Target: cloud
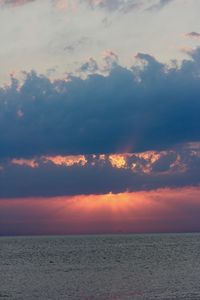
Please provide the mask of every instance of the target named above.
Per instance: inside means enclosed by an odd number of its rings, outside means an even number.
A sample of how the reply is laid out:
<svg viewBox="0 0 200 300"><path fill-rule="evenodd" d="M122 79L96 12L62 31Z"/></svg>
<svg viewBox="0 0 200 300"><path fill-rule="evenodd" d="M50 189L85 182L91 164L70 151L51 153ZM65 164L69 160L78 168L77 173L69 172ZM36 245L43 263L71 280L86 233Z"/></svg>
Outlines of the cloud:
<svg viewBox="0 0 200 300"><path fill-rule="evenodd" d="M86 45L90 43L91 45L91 40L89 38L85 37L81 37L81 38L77 40L70 43L66 43L68 44L64 46L64 51L67 52L71 53L76 51L80 51L80 49L84 47Z"/></svg>
<svg viewBox="0 0 200 300"><path fill-rule="evenodd" d="M189 38L200 39L200 33L194 31L192 32L187 33L186 32L185 37Z"/></svg>
<svg viewBox="0 0 200 300"><path fill-rule="evenodd" d="M99 8L100 9L109 10L107 11L112 12L119 11L117 12L127 13L134 10L142 8L143 9L151 11L158 10L160 10L174 0L157 0L153 2L156 2L152 5L150 5L152 1L134 0L86 0L86 1L91 8L95 9ZM85 3L85 0L81 0L79 1Z"/></svg>
<svg viewBox="0 0 200 300"><path fill-rule="evenodd" d="M39 75L34 72L26 74L24 82L20 84L16 78L11 77L11 85L0 88L0 158L17 158L46 155L65 155L140 152L150 150L159 150L172 147L180 143L196 141L200 141L200 124L199 120L200 106L199 98L200 90L199 78L200 68L200 48L190 53L192 59L183 61L180 68L169 68L148 54L139 54L138 59L142 60L142 66L138 67L134 65L130 70L115 63L107 76L92 74L85 79L69 76L67 80L57 80L52 82L45 76ZM92 69L95 67L92 61Z"/></svg>
<svg viewBox="0 0 200 300"><path fill-rule="evenodd" d="M119 60L118 55L114 52L110 50L107 50L102 53L103 58L105 61L106 65L106 69L108 69L108 70L118 65Z"/></svg>
<svg viewBox="0 0 200 300"><path fill-rule="evenodd" d="M11 6L9 5L15 6L19 6L30 3L35 1L37 0L0 0L0 5L7 6Z"/></svg>
<svg viewBox="0 0 200 300"><path fill-rule="evenodd" d="M84 62L81 66L79 70L80 72L84 72L84 73L86 72L93 73L97 71L98 69L98 65L96 61L97 60L94 60L91 56L88 61Z"/></svg>
<svg viewBox="0 0 200 300"><path fill-rule="evenodd" d="M166 151L129 154L92 155L66 156L47 156L28 159L22 159L2 160L0 164L0 198L48 197L68 195L74 195L105 194L111 192L115 194L130 191L151 190L166 187L173 188L188 186L198 186L200 182L200 146L188 145L177 149Z"/></svg>
<svg viewBox="0 0 200 300"><path fill-rule="evenodd" d="M145 9L150 11L159 10L161 9L174 0L156 0L156 3L152 5L149 8L149 2L151 1L135 0L49 0L49 2L53 4L55 8L62 11L64 10L73 9L71 10L77 9L77 8L80 4L87 5L89 8L94 9L101 9L105 10L109 12L115 12L117 11L123 13L127 13L134 10L141 8L145 8ZM31 3L31 2L35 2L38 0L0 0L0 5L5 6L20 6Z"/></svg>
<svg viewBox="0 0 200 300"><path fill-rule="evenodd" d="M162 9L169 4L174 1L176 0L160 0L155 4L154 4L151 6L147 8L147 10L152 11L158 11Z"/></svg>
<svg viewBox="0 0 200 300"><path fill-rule="evenodd" d="M86 0L89 6L94 9L99 8L108 10L109 12L116 11L120 11L126 13L138 8L140 8L145 3L141 0L119 0ZM84 2L86 1L81 1Z"/></svg>

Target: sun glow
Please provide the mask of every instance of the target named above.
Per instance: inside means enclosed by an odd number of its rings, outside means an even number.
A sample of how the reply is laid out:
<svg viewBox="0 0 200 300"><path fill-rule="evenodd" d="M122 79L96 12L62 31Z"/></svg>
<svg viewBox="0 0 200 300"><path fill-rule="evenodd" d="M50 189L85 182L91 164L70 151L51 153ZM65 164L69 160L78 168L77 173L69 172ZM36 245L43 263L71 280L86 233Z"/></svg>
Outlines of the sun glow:
<svg viewBox="0 0 200 300"><path fill-rule="evenodd" d="M49 161L57 165L74 166L72 165L78 164L82 166L86 165L87 161L87 160L84 155L80 155L74 156L70 155L72 156L47 156L43 158L45 162L49 162Z"/></svg>
<svg viewBox="0 0 200 300"><path fill-rule="evenodd" d="M161 189L157 190L115 194L110 193L103 195L87 195L47 198L10 199L4 200L0 200L0 228L12 225L13 232L27 232L47 234L60 233L60 234L69 233L126 232L155 232L179 231L195 229L195 220L199 219L200 207L199 195L200 193L200 187L186 187L178 189Z"/></svg>

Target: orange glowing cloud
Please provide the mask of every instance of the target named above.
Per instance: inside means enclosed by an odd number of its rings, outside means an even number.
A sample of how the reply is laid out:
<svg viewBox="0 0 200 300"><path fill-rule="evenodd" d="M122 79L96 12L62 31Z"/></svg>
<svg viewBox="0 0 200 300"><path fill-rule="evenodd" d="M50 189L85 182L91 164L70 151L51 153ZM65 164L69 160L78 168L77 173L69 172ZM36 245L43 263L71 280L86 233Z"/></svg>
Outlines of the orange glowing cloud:
<svg viewBox="0 0 200 300"><path fill-rule="evenodd" d="M84 155L78 155L74 156L70 155L72 156L48 156L44 157L44 161L47 162L49 161L55 164L55 165L59 165L72 166L76 164L83 166L86 165L87 161L87 160Z"/></svg>
<svg viewBox="0 0 200 300"><path fill-rule="evenodd" d="M26 166L32 168L37 168L39 166L37 162L33 159L12 159L11 162L13 164L21 166Z"/></svg>
<svg viewBox="0 0 200 300"><path fill-rule="evenodd" d="M149 151L141 153L132 153L112 154L90 155L90 160L84 155L67 155L45 156L37 157L29 159L19 158L12 159L11 162L12 164L22 166L26 166L32 168L36 168L40 166L40 163L43 164L51 163L57 166L61 166L70 167L76 165L82 167L86 167L91 164L93 166L101 164L106 164L108 163L113 167L111 168L132 170L133 172L137 172L144 173L149 175L153 173L153 167L155 163L165 159L165 160L171 156L174 160L169 161L168 170L160 171L161 173L170 174L176 172L183 173L187 171L187 166L178 152L171 150L166 151ZM200 157L199 144L195 145L191 145L191 150L190 147L188 152L191 157L195 156L196 157Z"/></svg>
<svg viewBox="0 0 200 300"><path fill-rule="evenodd" d="M116 154L117 155L111 155L110 154L109 159L113 167L120 168L125 168L127 165L126 159L126 155L125 154L123 155L124 154L120 155Z"/></svg>
<svg viewBox="0 0 200 300"><path fill-rule="evenodd" d="M62 234L81 233L97 233L136 232L160 232L191 231L200 230L200 223L199 219L200 207L200 187L189 187L177 189L161 189L148 192L145 191L130 193L82 196L68 197L25 199L20 199L0 200L0 227L12 233L31 233L54 234L58 233Z"/></svg>

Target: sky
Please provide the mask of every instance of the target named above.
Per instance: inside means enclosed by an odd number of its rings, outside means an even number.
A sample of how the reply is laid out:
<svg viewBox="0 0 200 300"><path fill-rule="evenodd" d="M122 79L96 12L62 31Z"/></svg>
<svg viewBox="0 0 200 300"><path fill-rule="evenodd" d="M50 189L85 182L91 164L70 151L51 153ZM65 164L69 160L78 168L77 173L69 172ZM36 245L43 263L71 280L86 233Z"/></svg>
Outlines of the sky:
<svg viewBox="0 0 200 300"><path fill-rule="evenodd" d="M191 232L200 231L200 73L200 21L198 15L200 4L197 0L12 0L0 0L0 59L1 63L0 76L0 235L86 234L107 233Z"/></svg>

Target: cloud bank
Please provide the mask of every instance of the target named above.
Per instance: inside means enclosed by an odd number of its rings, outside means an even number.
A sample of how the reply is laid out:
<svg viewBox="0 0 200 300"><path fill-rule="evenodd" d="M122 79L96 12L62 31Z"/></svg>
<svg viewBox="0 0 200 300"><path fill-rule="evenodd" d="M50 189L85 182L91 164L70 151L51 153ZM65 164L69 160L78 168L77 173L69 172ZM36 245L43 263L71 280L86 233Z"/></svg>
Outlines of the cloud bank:
<svg viewBox="0 0 200 300"><path fill-rule="evenodd" d="M200 182L200 149L199 145L188 145L175 150L156 152L148 152L135 154L105 155L89 155L71 156L41 157L29 159L15 159L2 161L0 171L0 198L48 197L70 195L74 195L105 194L111 192L115 194L129 191L130 192L142 190L152 190L165 187L174 188L188 186L198 186Z"/></svg>
<svg viewBox="0 0 200 300"><path fill-rule="evenodd" d="M200 141L200 123L199 119L200 109L200 81L199 77L200 71L200 48L191 53L191 60L184 60L181 65L169 68L148 54L138 54L137 58L142 62L142 67L133 66L131 70L121 66L116 62L112 64L109 75L91 74L86 79L70 76L67 80L59 80L52 82L46 77L33 72L26 74L24 82L21 86L17 79L12 77L11 85L0 89L0 159L48 155L65 155L115 153L130 152L140 152L150 150L160 150L170 148L180 143Z"/></svg>

